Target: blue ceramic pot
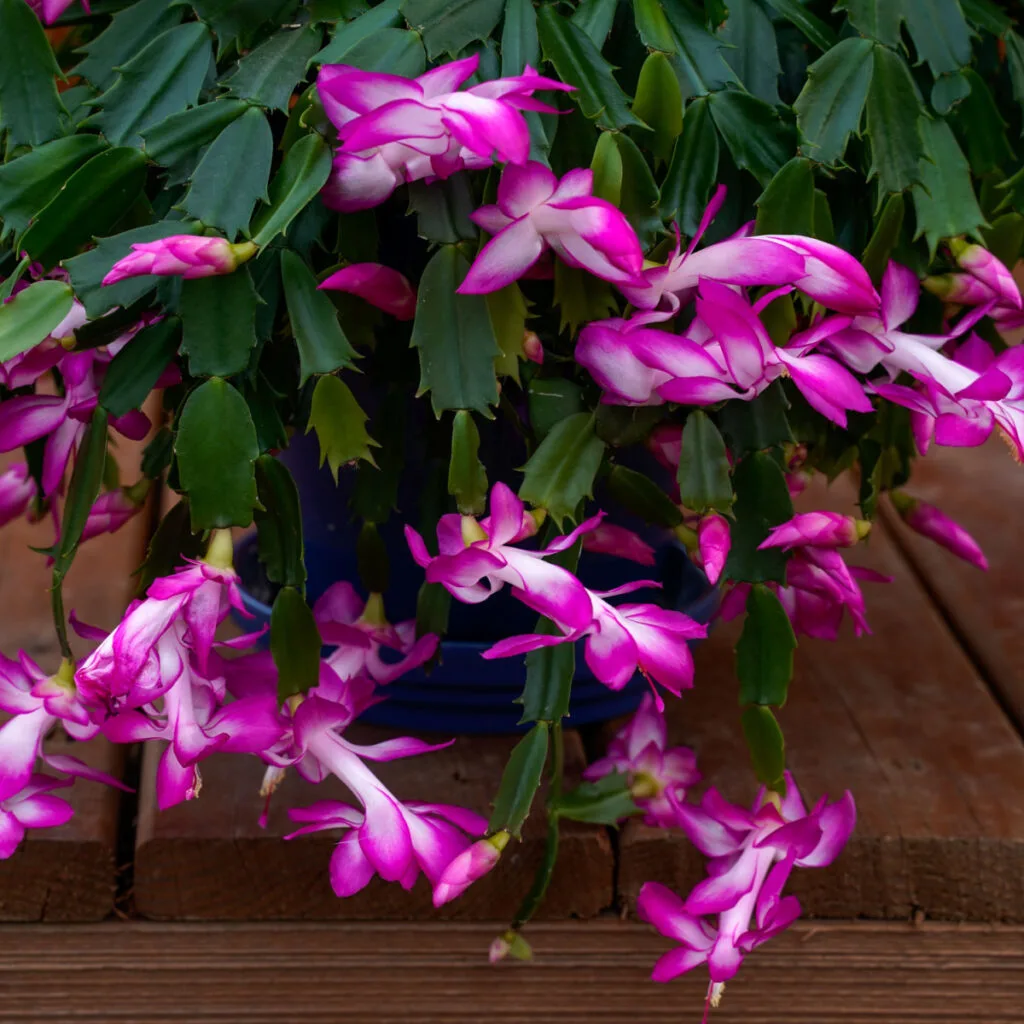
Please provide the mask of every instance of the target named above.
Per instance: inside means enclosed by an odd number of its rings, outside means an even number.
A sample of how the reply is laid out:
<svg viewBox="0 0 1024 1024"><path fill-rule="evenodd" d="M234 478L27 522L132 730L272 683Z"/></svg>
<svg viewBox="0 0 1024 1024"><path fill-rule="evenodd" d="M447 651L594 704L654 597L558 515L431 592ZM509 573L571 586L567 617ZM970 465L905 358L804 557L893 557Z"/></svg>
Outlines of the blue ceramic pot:
<svg viewBox="0 0 1024 1024"><path fill-rule="evenodd" d="M504 589L478 606L452 602L448 634L441 646L441 662L428 673L415 669L387 687L387 699L364 712L363 721L400 729L465 734L517 732L521 708L513 702L522 692L526 672L522 657L485 662L479 655L496 641L510 635L535 631L537 615ZM319 469L315 439L296 437L283 457L300 487L308 575L307 595L311 603L336 580L358 581L355 551L357 530L349 520L347 497L335 485L330 473ZM719 595L670 534L647 532L647 540L656 548L657 566L646 570L624 559L584 552L578 572L583 583L596 590L609 590L645 573L662 584L662 590L637 591L629 601L650 600L684 612L699 622L708 622L717 608ZM586 665L579 646L568 724L577 726L607 720L635 710L648 687L639 674L622 690L615 693L596 680ZM390 586L385 598L389 618L395 622L415 617L416 598L424 573L413 561L403 537L400 514L380 529L390 560ZM238 544L235 563L243 583L243 601L255 619L244 620L247 630L268 623L273 595L258 561L254 535Z"/></svg>

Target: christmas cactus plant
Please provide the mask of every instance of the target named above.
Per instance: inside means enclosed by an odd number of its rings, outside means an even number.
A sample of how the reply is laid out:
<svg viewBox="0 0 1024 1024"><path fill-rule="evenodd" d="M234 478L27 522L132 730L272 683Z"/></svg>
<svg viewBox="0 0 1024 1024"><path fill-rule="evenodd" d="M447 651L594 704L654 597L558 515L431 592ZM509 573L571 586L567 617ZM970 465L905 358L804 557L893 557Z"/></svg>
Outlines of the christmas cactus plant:
<svg viewBox="0 0 1024 1024"><path fill-rule="evenodd" d="M343 781L352 801L291 808L297 833L328 829L340 837L329 872L339 898L361 890L374 875L409 888L424 874L439 906L459 896L515 842L546 778L547 854L493 960L529 951L520 933L545 895L565 818L612 825L630 816L684 832L709 859L709 877L686 896L649 883L638 913L677 944L654 968L657 981L706 965L712 1005L747 953L795 920L801 907L783 891L791 870L830 864L855 826L850 794L807 807L789 774L775 709L786 701L798 635L834 639L846 615L858 634L870 628L862 582L885 580L845 561L885 501L922 533L984 569L984 554L960 527L912 496L911 466L934 445L974 446L998 429L1018 459L1024 450L1024 363L1005 338L1024 323L1012 269L1024 242L1024 171L1020 164L1024 45L1004 7L989 0L564 0L245 0L0 0L0 451L24 451L0 477L1 518L53 516L52 605L63 662L40 666L20 651L0 663L0 856L10 856L28 829L64 824L72 810L56 793L81 778L117 785L73 757L45 753L43 739L56 724L76 738L164 742L155 789L160 808L200 797L202 760L215 751L263 759L268 798L284 772ZM347 728L407 670L438 664L451 602L486 603L502 590L538 615L535 631L497 638L482 657L524 660L523 736L513 751L487 819L463 807L408 802L378 781L372 763L436 750L418 738L356 743ZM698 685L688 648L708 627L652 593L653 530L671 538L721 591L721 618L745 616L736 656L738 710L761 791L748 811L704 789L692 751L668 747L663 704ZM136 516L156 488L166 498L132 606L109 635L66 612L61 585L80 545ZM307 595L300 491L279 452L309 432L356 529L361 576ZM643 677L651 693L578 788L562 786L563 735L577 659L611 691ZM268 630L220 631L231 610L244 611L231 529L253 526L273 602ZM419 617L392 625L383 526L399 521L420 574ZM792 506L810 476L856 478L859 504L843 514ZM634 564L630 581L608 592L584 585L579 567L597 552ZM118 439L148 440L125 485L111 470ZM92 654L73 660L68 627L93 641Z"/></svg>

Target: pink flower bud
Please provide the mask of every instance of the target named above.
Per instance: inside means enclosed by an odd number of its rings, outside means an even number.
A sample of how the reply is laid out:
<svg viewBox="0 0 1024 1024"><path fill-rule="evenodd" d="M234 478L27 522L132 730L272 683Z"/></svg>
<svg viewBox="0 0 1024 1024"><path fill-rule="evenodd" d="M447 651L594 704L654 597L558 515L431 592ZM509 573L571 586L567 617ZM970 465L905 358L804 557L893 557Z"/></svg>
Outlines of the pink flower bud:
<svg viewBox="0 0 1024 1024"><path fill-rule="evenodd" d="M1002 262L981 245L967 243L962 239L953 239L950 243L950 249L959 266L971 274L998 295L1001 302L1018 309L1022 309L1022 298L1011 273Z"/></svg>
<svg viewBox="0 0 1024 1024"><path fill-rule="evenodd" d="M541 366L544 360L544 352L542 344L538 336L534 331L524 331L523 342L523 352L526 358Z"/></svg>
<svg viewBox="0 0 1024 1024"><path fill-rule="evenodd" d="M851 546L868 534L871 523L834 512L819 511L795 515L792 519L771 529L769 537L758 547L762 549L777 547L787 550L797 547L833 548Z"/></svg>
<svg viewBox="0 0 1024 1024"><path fill-rule="evenodd" d="M345 267L331 275L319 285L319 289L340 291L356 295L399 320L406 321L414 319L417 297L409 281L399 272L377 263L360 263Z"/></svg>
<svg viewBox="0 0 1024 1024"><path fill-rule="evenodd" d="M141 489L138 498L126 488L121 488L101 494L90 510L81 538L82 542L104 533L115 533L139 512L145 502L145 496L148 489L148 481L143 481L147 486Z"/></svg>
<svg viewBox="0 0 1024 1024"><path fill-rule="evenodd" d="M647 447L664 467L671 470L677 470L680 461L682 440L682 427L677 425L660 425L653 430L647 439Z"/></svg>
<svg viewBox="0 0 1024 1024"><path fill-rule="evenodd" d="M702 517L697 532L700 558L709 583L716 584L724 568L731 546L731 538L729 522L723 517L715 512Z"/></svg>
<svg viewBox="0 0 1024 1024"><path fill-rule="evenodd" d="M948 274L926 277L921 283L925 289L943 301L960 305L978 305L996 298L995 292L979 279L968 273L961 274Z"/></svg>
<svg viewBox="0 0 1024 1024"><path fill-rule="evenodd" d="M979 545L965 529L934 506L895 491L890 494L893 504L903 519L910 528L945 548L962 559L985 571L989 568L987 560Z"/></svg>
<svg viewBox="0 0 1024 1024"><path fill-rule="evenodd" d="M510 838L510 833L502 831L473 843L451 861L442 873L434 888L433 901L435 907L439 907L458 897L474 882L494 868Z"/></svg>
<svg viewBox="0 0 1024 1024"><path fill-rule="evenodd" d="M112 285L124 279L143 275L179 276L190 279L233 273L238 265L254 256L258 247L252 242L233 244L221 237L178 235L151 242L133 244L131 253L117 262L103 279L102 285Z"/></svg>
<svg viewBox="0 0 1024 1024"><path fill-rule="evenodd" d="M38 492L35 481L29 474L27 464L17 462L0 475L0 526L24 515Z"/></svg>
<svg viewBox="0 0 1024 1024"><path fill-rule="evenodd" d="M49 25L56 21L75 0L28 0L28 4L44 24ZM86 13L90 13L90 6L88 0L83 0L82 6Z"/></svg>
<svg viewBox="0 0 1024 1024"><path fill-rule="evenodd" d="M583 536L583 548L591 552L610 554L625 558L646 566L655 565L654 549L633 531L613 524L601 523L594 529Z"/></svg>

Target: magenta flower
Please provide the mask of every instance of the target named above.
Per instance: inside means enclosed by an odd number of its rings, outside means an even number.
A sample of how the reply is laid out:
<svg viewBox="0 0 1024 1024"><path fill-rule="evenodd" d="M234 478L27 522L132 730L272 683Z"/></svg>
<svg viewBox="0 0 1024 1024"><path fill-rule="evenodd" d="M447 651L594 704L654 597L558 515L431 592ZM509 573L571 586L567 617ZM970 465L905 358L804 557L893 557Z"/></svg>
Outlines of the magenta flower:
<svg viewBox="0 0 1024 1024"><path fill-rule="evenodd" d="M423 753L450 745L433 746L412 738L397 738L366 747L350 743L337 732L351 720L347 709L312 692L293 712L293 744L290 757L302 775L317 783L328 773L339 778L362 806L360 810L331 802L289 812L295 820L309 822L290 836L333 828L347 829L331 860L331 883L339 898L361 891L375 874L411 890L421 872L435 886L450 863L470 845L470 836L481 836L486 830L486 820L471 811L446 805L401 803L366 766L365 760L385 761Z"/></svg>
<svg viewBox="0 0 1024 1024"><path fill-rule="evenodd" d="M504 483L496 483L490 493L490 516L478 522L472 516L444 515L436 528L440 554L432 557L420 535L409 526L405 526L405 536L414 560L425 569L427 581L442 583L453 596L466 603L480 603L506 584L512 586L514 596L541 614L565 623L573 630L588 626L593 618L588 592L571 572L544 560L544 556L565 550L600 521L600 516L587 520L569 535L558 538L541 551L527 550L513 546L536 533L537 525L516 495Z"/></svg>
<svg viewBox="0 0 1024 1024"><path fill-rule="evenodd" d="M0 451L9 451L46 437L41 480L44 495L48 497L59 489L68 465L79 445L90 418L97 405L102 376L110 357L96 349L88 349L81 352L62 352L59 365L64 387L63 395L45 394L17 395L0 403ZM150 422L143 412L135 410L110 422L114 429L133 440L141 440L149 432Z"/></svg>
<svg viewBox="0 0 1024 1024"><path fill-rule="evenodd" d="M376 263L360 263L345 267L332 274L319 285L320 289L341 291L356 295L399 320L404 321L414 319L416 304L416 293L405 276L397 271Z"/></svg>
<svg viewBox="0 0 1024 1024"><path fill-rule="evenodd" d="M232 607L244 611L239 590L238 577L231 565L232 542L229 530L214 531L204 560L189 563L171 576L158 578L149 586L146 599L132 603L121 622L79 666L74 680L87 703L115 712L128 708L138 708L152 703L172 688L189 670L189 656L194 656L199 674L206 674L216 629Z"/></svg>
<svg viewBox="0 0 1024 1024"><path fill-rule="evenodd" d="M583 535L582 543L583 549L595 553L609 554L628 559L644 566L651 566L655 564L654 549L632 530L616 525L602 522Z"/></svg>
<svg viewBox="0 0 1024 1024"><path fill-rule="evenodd" d="M595 761L585 769L583 776L586 780L595 781L616 770L628 777L633 799L645 812L644 823L658 827L672 827L676 822L675 803L684 800L686 791L701 780L694 752L686 747L667 748L667 728L663 716L659 711L653 695L647 693L636 713L609 743L605 756Z"/></svg>
<svg viewBox="0 0 1024 1024"><path fill-rule="evenodd" d="M678 243L667 264L644 270L641 283L629 283L620 289L629 301L639 309L654 309L665 301L673 310L690 298L701 280L744 286L793 285L825 306L844 312L858 312L876 309L879 300L867 273L855 259L835 246L802 236L788 235L751 236L744 233L695 251L696 246L723 204L726 194L725 186L720 185L705 211L697 231L684 253Z"/></svg>
<svg viewBox="0 0 1024 1024"><path fill-rule="evenodd" d="M27 0L28 4L44 24L49 25L56 21L75 0ZM89 0L82 0L82 7L86 13L91 13Z"/></svg>
<svg viewBox="0 0 1024 1024"><path fill-rule="evenodd" d="M439 907L459 897L473 883L493 869L497 865L502 852L509 842L510 834L504 830L493 835L479 840L465 849L448 864L434 885L433 902L435 907Z"/></svg>
<svg viewBox="0 0 1024 1024"><path fill-rule="evenodd" d="M0 475L0 526L25 515L37 495L37 485L29 473L27 463L19 462L13 464Z"/></svg>
<svg viewBox="0 0 1024 1024"><path fill-rule="evenodd" d="M626 321L616 319L590 324L582 331L575 355L606 391L602 400L619 404L657 404L664 400L691 405L712 404L732 398L753 399L781 375L788 375L814 409L844 427L848 410L867 412L873 408L860 383L842 365L827 356L809 351L851 323L849 317L831 317L794 336L786 347L775 346L758 315L779 293L771 292L752 305L729 286L710 280L701 280L696 317L683 336L646 326L653 320L672 316L672 310L642 314Z"/></svg>
<svg viewBox="0 0 1024 1024"><path fill-rule="evenodd" d="M345 65L325 65L320 69L316 87L328 117L338 130L342 144L335 156L333 176L321 194L326 204L345 213L368 208L383 203L402 182L446 178L460 170L491 166L494 156L503 162L525 163L530 149L529 129L521 110L559 112L532 97L537 89L570 91L572 87L540 75L528 66L523 75L486 82L462 91L459 87L478 69L478 55L434 68L415 79L365 71Z"/></svg>
<svg viewBox="0 0 1024 1024"><path fill-rule="evenodd" d="M659 584L650 581L637 581L603 595L584 589L591 605L590 624L574 630L556 611L546 613L564 633L561 637L544 634L526 634L503 639L481 654L486 659L514 656L538 649L586 638L584 653L586 662L596 678L613 690L623 689L638 671L653 687L656 682L675 695L693 686L693 663L687 641L706 637L707 627L680 612L661 608L652 604L627 604L615 607L605 601L605 597ZM660 708L661 699L655 690L655 700Z"/></svg>
<svg viewBox="0 0 1024 1024"><path fill-rule="evenodd" d="M71 779L63 780L42 774L32 774L26 784L14 795L0 799L0 861L12 856L23 839L27 829L58 827L67 823L73 816L73 809L69 803L50 794L53 789L64 788L73 784Z"/></svg>
<svg viewBox="0 0 1024 1024"><path fill-rule="evenodd" d="M314 604L313 613L324 644L335 648L325 661L343 682L362 676L377 684L386 685L432 658L437 649L438 637L429 633L417 640L414 619L392 626L384 616L381 595L375 594L364 604L350 583L340 582L330 587ZM401 654L401 659L385 661L381 656L382 647Z"/></svg>
<svg viewBox="0 0 1024 1024"><path fill-rule="evenodd" d="M59 720L68 734L77 740L90 739L99 732L99 727L93 723L75 688L72 663L64 661L55 675L49 677L25 652L20 652L18 662L0 656L0 710L13 716L0 727L0 859L10 855L20 841L26 827L49 827L62 824L70 818L70 807L58 799L43 795L51 789L72 784L34 773L40 759L51 768L65 774L126 788L121 782L69 755L44 754L42 741Z"/></svg>
<svg viewBox="0 0 1024 1024"><path fill-rule="evenodd" d="M988 562L979 545L965 529L933 505L913 498L899 491L892 491L889 498L905 523L916 532L945 548L960 558L983 570L989 570Z"/></svg>
<svg viewBox="0 0 1024 1024"><path fill-rule="evenodd" d="M717 583L725 566L731 546L731 535L729 521L717 513L709 513L701 518L697 528L698 548L704 571L709 583L713 585Z"/></svg>
<svg viewBox="0 0 1024 1024"><path fill-rule="evenodd" d="M523 354L529 360L539 365L543 365L544 359L544 349L539 337L534 331L526 330L523 337Z"/></svg>
<svg viewBox="0 0 1024 1024"><path fill-rule="evenodd" d="M593 174L589 169L571 170L559 181L547 167L533 160L522 166L506 165L499 182L496 205L481 207L472 214L473 221L494 236L479 253L458 290L460 294L477 294L495 291L521 277L549 247L569 266L582 268L603 279L621 284L633 281L642 269L643 257L639 240L625 216L612 204L592 196Z"/></svg>
<svg viewBox="0 0 1024 1024"><path fill-rule="evenodd" d="M817 511L794 515L790 520L770 529L768 538L759 545L759 549L778 547L788 551L796 547L811 546L821 548L850 547L865 537L871 528L870 522L834 512Z"/></svg>
<svg viewBox="0 0 1024 1024"><path fill-rule="evenodd" d="M652 979L664 983L706 962L710 976L709 1003L716 1006L725 983L736 974L745 955L789 926L801 913L796 897L782 897L782 890L793 867L824 867L839 855L855 825L855 807L850 793L831 805L823 798L808 814L790 774L786 774L786 794L781 800L774 794L759 793L751 812L727 802L713 789L706 793L700 806L677 804L678 822L696 847L709 858L709 877L698 884L684 901L659 883L645 883L638 898L638 915L681 946L661 956L652 973Z"/></svg>
<svg viewBox="0 0 1024 1024"><path fill-rule="evenodd" d="M111 285L128 278L147 275L176 276L189 279L228 274L234 271L238 265L254 256L258 248L251 242L233 244L220 237L189 235L179 235L148 242L132 244L132 252L115 263L102 281L102 285Z"/></svg>

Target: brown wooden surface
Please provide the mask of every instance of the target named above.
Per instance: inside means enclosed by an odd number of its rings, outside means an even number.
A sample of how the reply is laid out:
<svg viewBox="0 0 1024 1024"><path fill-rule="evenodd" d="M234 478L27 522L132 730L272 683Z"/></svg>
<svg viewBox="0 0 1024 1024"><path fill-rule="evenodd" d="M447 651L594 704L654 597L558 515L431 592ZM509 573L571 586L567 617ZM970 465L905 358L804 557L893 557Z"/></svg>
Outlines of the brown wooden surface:
<svg viewBox="0 0 1024 1024"><path fill-rule="evenodd" d="M950 622L961 644L971 653L1019 726L1024 731L1024 531L1021 521L1024 510L1024 467L1015 464L1003 440L995 435L980 448L948 448L933 446L926 458L917 461L909 494L938 506L972 533L986 554L991 568L983 572L905 527L890 509L886 519L893 526L899 544Z"/></svg>
<svg viewBox="0 0 1024 1024"><path fill-rule="evenodd" d="M1024 922L1024 746L883 529L875 529L868 545L861 545L851 559L894 576L892 584L864 584L873 636L856 639L850 633L835 644L801 638L789 703L778 715L787 739L788 763L808 800L852 789L858 805L858 826L843 856L830 869L795 871L790 887L811 914L832 917L908 918L915 910L940 919ZM750 800L754 794L739 727L736 684L731 652L738 630L719 627L697 653L696 687L670 706L671 739L694 746L705 778L734 799ZM684 836L630 822L620 840L619 891L631 908L642 882L657 879L684 893L700 877L701 861ZM837 484L832 495L810 495L806 507L848 507L849 491Z"/></svg>
<svg viewBox="0 0 1024 1024"><path fill-rule="evenodd" d="M68 824L56 829L34 830L13 857L0 863L0 921L90 921L104 919L113 909L118 791L94 782L76 781L75 786L57 793L73 805L76 814ZM55 671L61 659L50 612L50 575L45 556L29 550L29 546L46 547L54 540L51 519L33 525L22 519L0 528L0 650L12 658L22 648L47 671ZM144 512L116 534L96 537L82 546L64 586L66 608L92 624L110 628L116 624L129 597L130 574L138 564L147 526ZM48 742L50 750L69 752L116 776L120 772L124 753L100 739L77 745L58 730ZM136 480L139 447L122 441L126 482ZM77 655L85 654L93 645L76 637L71 640ZM17 459L17 455L0 456L0 470Z"/></svg>
<svg viewBox="0 0 1024 1024"><path fill-rule="evenodd" d="M535 962L488 965L485 951L499 924L398 924L154 925L145 923L0 929L0 1021L9 1024L45 1021L55 1024L166 1024L279 1024L296 1021L389 1024L501 1021L516 1024L698 1022L702 1011L707 974L701 969L665 986L647 980L654 960L671 944L641 927L614 920L538 926L531 930ZM713 1024L1008 1024L1021 1021L1024 1002L1024 933L1021 929L887 926L860 924L798 926L748 957L712 1017Z"/></svg>
<svg viewBox="0 0 1024 1024"><path fill-rule="evenodd" d="M264 803L258 794L264 766L256 759L232 755L214 756L202 762L203 787L199 799L159 813L152 798L152 783L160 751L150 746L144 760L134 885L135 909L151 918L226 920L418 919L444 917L480 920L513 915L541 858L544 830L536 813L528 820L522 844L512 842L496 869L439 912L432 907L430 888L422 877L410 893L375 878L363 892L340 901L329 886L328 863L339 833L327 832L283 842L280 836L294 830L286 809L326 799L352 800L334 778L316 787L306 783L292 770L274 795L266 832L256 822ZM450 748L419 757L372 766L382 780L402 799L458 804L487 815L514 739L505 737L463 737ZM613 860L611 843L605 829L567 823L563 829L559 861L542 918L591 917L613 903ZM567 775L577 776L584 762L578 735L567 733ZM393 733L362 727L347 734L373 742Z"/></svg>

